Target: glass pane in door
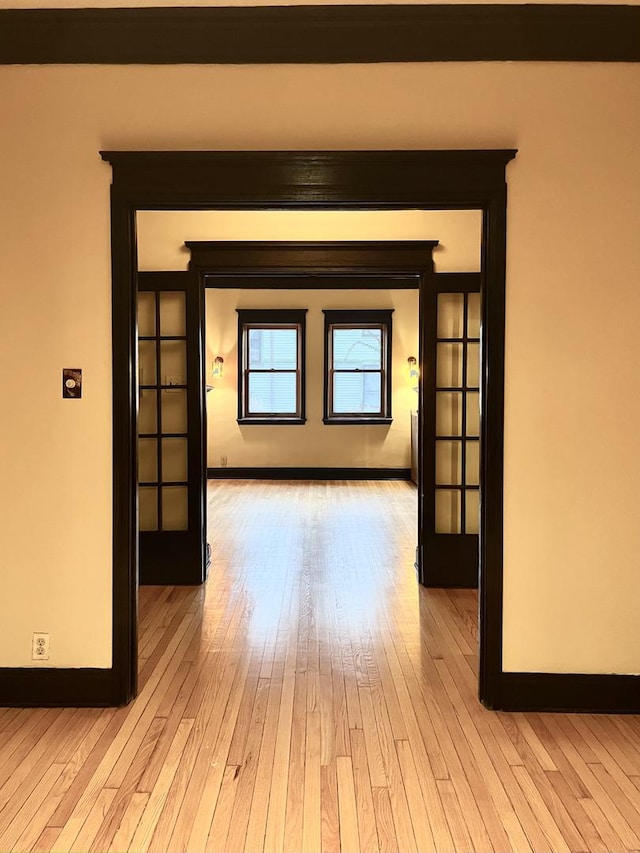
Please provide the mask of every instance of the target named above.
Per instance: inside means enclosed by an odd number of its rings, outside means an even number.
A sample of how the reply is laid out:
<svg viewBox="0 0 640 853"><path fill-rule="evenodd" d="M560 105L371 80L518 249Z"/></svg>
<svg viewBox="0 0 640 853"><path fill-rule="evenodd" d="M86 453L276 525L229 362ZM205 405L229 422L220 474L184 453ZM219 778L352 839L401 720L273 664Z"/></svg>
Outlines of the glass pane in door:
<svg viewBox="0 0 640 853"><path fill-rule="evenodd" d="M460 293L442 293L438 295L437 308L437 337L441 339L452 338L462 338L464 333L464 294Z"/></svg>
<svg viewBox="0 0 640 853"><path fill-rule="evenodd" d="M157 433L157 394L156 390L150 389L141 389L139 396L138 429L141 434Z"/></svg>
<svg viewBox="0 0 640 853"><path fill-rule="evenodd" d="M138 491L138 501L139 527L140 531L150 532L158 530L158 522L157 487L140 487Z"/></svg>
<svg viewBox="0 0 640 853"><path fill-rule="evenodd" d="M188 493L187 486L166 486L162 488L162 529L165 531L186 531L188 528Z"/></svg>
<svg viewBox="0 0 640 853"><path fill-rule="evenodd" d="M142 337L149 336L155 336L156 332L156 302L155 293L151 292L140 292L138 295L138 335Z"/></svg>
<svg viewBox="0 0 640 853"><path fill-rule="evenodd" d="M187 409L187 389L176 389L168 390L166 389L161 391L161 411L162 431L164 434L171 433L187 433L188 424Z"/></svg>
<svg viewBox="0 0 640 853"><path fill-rule="evenodd" d="M462 433L462 419L463 405L462 394L457 392L436 392L436 436L460 436Z"/></svg>
<svg viewBox="0 0 640 853"><path fill-rule="evenodd" d="M435 496L435 532L443 534L456 534L461 532L461 494L460 490L455 490L437 489Z"/></svg>
<svg viewBox="0 0 640 853"><path fill-rule="evenodd" d="M463 378L463 344L453 343L438 343L437 348L436 383L438 388L458 388L462 386Z"/></svg>
<svg viewBox="0 0 640 853"><path fill-rule="evenodd" d="M161 384L166 385L181 385L186 384L187 380L186 355L186 342L181 340L166 340L162 339L160 343Z"/></svg>
<svg viewBox="0 0 640 853"><path fill-rule="evenodd" d="M160 337L186 336L186 330L185 293L181 291L165 291L159 293L160 301Z"/></svg>

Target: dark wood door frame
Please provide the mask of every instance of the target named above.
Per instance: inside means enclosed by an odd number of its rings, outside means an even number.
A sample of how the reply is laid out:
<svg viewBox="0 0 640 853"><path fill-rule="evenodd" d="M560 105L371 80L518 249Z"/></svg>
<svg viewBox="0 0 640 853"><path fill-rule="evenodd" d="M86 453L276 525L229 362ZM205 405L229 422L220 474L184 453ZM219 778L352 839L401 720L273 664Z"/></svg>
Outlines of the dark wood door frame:
<svg viewBox="0 0 640 853"><path fill-rule="evenodd" d="M205 582L207 573L206 513L206 497L197 486L206 475L206 459L204 451L206 424L204 385L204 333L202 321L204 306L204 297L198 276L192 272L178 271L139 272L137 280L138 292L152 294L155 298L156 322L155 326L156 362L157 370L154 383L156 396L156 432L146 436L156 441L157 476L156 498L158 502L157 529L153 531L139 531L139 580L141 584L160 585L195 585ZM184 342L186 349L186 374L184 390L187 413L185 433L179 436L187 441L187 488L188 524L183 530L163 529L161 504L162 500L162 442L166 431L163 425L163 396L160 366L161 335L160 308L157 295L168 291L182 292L185 300L185 319Z"/></svg>
<svg viewBox="0 0 640 853"><path fill-rule="evenodd" d="M145 209L310 209L479 209L483 211L481 312L483 317L481 407L483 442L481 465L483 488L480 528L480 632L479 697L488 707L500 706L502 678L503 531L503 450L506 228L506 165L516 154L515 150L492 150L287 152L100 152L113 168L111 196L113 383L113 684L119 703L129 702L137 692L136 382L136 212Z"/></svg>
<svg viewBox="0 0 640 853"><path fill-rule="evenodd" d="M418 329L419 335L419 359L422 367L423 336L420 331L423 321L425 293L434 276L433 251L438 244L437 240L413 241L185 241L191 255L189 270L199 274L202 287L257 289L365 289L369 291L384 289L417 289L419 293ZM426 371L420 369L418 381L419 420L418 456L418 499L416 565L420 582L425 584L425 569L423 555L423 520L425 499L423 443L425 411L423 383Z"/></svg>

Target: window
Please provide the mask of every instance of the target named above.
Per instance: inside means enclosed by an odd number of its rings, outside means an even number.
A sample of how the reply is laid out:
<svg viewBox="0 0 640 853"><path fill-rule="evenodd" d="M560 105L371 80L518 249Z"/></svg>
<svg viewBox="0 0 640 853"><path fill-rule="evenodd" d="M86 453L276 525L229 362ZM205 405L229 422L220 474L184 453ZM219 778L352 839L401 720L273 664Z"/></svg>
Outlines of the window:
<svg viewBox="0 0 640 853"><path fill-rule="evenodd" d="M391 423L391 370L392 310L369 310L353 311L325 310L325 424Z"/></svg>
<svg viewBox="0 0 640 853"><path fill-rule="evenodd" d="M268 424L281 423L300 424L305 422L304 399L305 319L306 309L294 310L244 310L238 310L238 419L239 423Z"/></svg>

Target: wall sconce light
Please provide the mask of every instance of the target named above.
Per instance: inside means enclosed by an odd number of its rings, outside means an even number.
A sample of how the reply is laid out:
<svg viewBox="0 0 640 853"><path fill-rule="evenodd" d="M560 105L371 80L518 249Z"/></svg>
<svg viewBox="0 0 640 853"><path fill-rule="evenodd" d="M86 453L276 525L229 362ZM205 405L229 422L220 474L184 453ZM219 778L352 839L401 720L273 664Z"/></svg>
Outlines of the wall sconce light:
<svg viewBox="0 0 640 853"><path fill-rule="evenodd" d="M223 373L223 369L224 359L220 356L216 356L212 364L212 383L216 380L222 379ZM211 384L206 384L206 391L208 392L214 390L215 385Z"/></svg>
<svg viewBox="0 0 640 853"><path fill-rule="evenodd" d="M408 375L410 380L417 380L419 375L419 371L417 363L417 359L413 356L409 356L407 360L408 366Z"/></svg>
<svg viewBox="0 0 640 853"><path fill-rule="evenodd" d="M419 389L418 384L419 374L419 370L417 360L414 356L410 356L407 360L408 368L408 377L409 381L412 385L415 392L418 393Z"/></svg>
<svg viewBox="0 0 640 853"><path fill-rule="evenodd" d="M222 379L223 375L223 371L224 359L220 355L216 356L212 366L212 375L214 379Z"/></svg>

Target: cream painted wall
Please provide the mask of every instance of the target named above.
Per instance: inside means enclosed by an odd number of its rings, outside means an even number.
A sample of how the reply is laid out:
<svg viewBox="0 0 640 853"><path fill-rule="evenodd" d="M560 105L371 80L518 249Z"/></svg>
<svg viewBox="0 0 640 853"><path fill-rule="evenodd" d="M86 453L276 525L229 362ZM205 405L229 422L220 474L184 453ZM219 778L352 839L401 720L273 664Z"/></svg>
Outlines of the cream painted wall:
<svg viewBox="0 0 640 853"><path fill-rule="evenodd" d="M440 240L433 254L436 269L440 272L455 271L459 272L478 271L480 267L482 216L479 210L443 210L435 211L401 210L392 211L140 211L137 217L138 251L138 266L140 270L185 270L189 261L189 252L183 243L187 240Z"/></svg>
<svg viewBox="0 0 640 853"><path fill-rule="evenodd" d="M417 356L418 326L418 294L416 290L377 291L331 290L301 291L274 291L211 289L206 294L207 325L206 332L207 363L209 371L216 354L225 358L223 379L214 381L215 390L207 394L208 435L208 466L219 467L221 455L227 456L228 467L410 467L410 412L417 406L417 395L408 376L407 357ZM294 426L240 426L237 422L237 339L238 317L235 308L306 308L306 424ZM324 309L393 309L392 384L392 404L393 422L390 426L323 425Z"/></svg>
<svg viewBox="0 0 640 853"><path fill-rule="evenodd" d="M0 563L0 666L29 665L31 631L51 631L51 666L107 666L110 660L111 508L109 168L96 154L101 149L226 149L519 147L518 159L508 167L509 195L506 367L504 661L508 669L592 672L640 672L640 534L636 506L640 461L633 424L640 418L640 338L636 329L640 308L640 167L640 68L635 64L447 63L418 65L266 67L5 67L0 70L0 231L4 243L0 258L0 355L4 369L3 416L0 420ZM60 400L60 370L66 366L84 368L84 399Z"/></svg>

